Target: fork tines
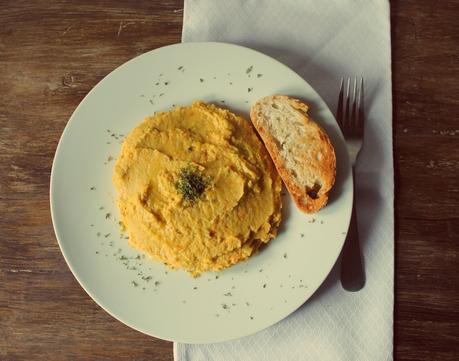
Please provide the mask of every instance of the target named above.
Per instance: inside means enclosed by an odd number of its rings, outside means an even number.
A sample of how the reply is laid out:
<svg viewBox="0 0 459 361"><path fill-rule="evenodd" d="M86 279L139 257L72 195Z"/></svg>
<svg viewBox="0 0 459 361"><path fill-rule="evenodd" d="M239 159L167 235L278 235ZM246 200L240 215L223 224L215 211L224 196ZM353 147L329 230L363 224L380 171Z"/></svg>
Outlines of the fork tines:
<svg viewBox="0 0 459 361"><path fill-rule="evenodd" d="M349 76L347 79L341 78L340 90L337 111L337 121L343 133L358 130L358 128L363 127L364 90L363 77L361 77L359 83L356 76L352 82ZM351 85L353 90L351 95ZM352 103L352 110L351 106Z"/></svg>

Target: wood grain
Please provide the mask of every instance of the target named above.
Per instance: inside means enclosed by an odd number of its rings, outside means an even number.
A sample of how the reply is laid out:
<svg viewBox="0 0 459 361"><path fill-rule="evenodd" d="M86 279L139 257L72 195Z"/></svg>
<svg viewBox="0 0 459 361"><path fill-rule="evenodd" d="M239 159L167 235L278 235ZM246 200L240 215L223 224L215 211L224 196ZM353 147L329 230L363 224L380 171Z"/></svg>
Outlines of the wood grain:
<svg viewBox="0 0 459 361"><path fill-rule="evenodd" d="M395 332L394 339L396 360L459 360L459 277L457 271L459 248L459 122L459 90L457 86L459 70L459 35L455 20L459 15L459 3L455 1L412 1L392 1L392 31L394 110L394 144L396 179L396 283Z"/></svg>
<svg viewBox="0 0 459 361"><path fill-rule="evenodd" d="M61 255L53 232L49 210L49 175L56 146L61 133L74 108L95 84L116 67L131 58L151 49L180 41L183 4L181 0L153 1L11 1L2 1L0 9L0 354L0 360L172 360L172 344L148 337L130 329L108 315L87 296L70 273ZM405 0L391 2L392 20L394 102L394 143L396 182L396 294L394 356L400 360L457 360L459 356L459 276L457 272L459 241L459 87L459 33L456 25L459 12L458 1Z"/></svg>

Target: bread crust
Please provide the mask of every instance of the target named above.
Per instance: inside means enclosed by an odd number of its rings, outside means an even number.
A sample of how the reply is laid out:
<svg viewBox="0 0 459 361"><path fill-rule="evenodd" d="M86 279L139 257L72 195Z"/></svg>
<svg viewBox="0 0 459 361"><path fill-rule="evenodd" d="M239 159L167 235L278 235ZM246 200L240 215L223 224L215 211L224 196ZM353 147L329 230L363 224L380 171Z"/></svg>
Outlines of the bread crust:
<svg viewBox="0 0 459 361"><path fill-rule="evenodd" d="M318 211L327 204L329 192L334 185L336 174L336 158L334 149L327 134L308 114L308 105L297 99L288 96L280 95L275 95L263 98L257 101L251 108L250 117L255 128L258 132L270 155L287 189L293 198L299 209L307 213L314 213ZM298 171L295 169L289 169L286 165L286 160L280 153L278 144L266 125L266 120L264 116L264 108L267 104L271 104L274 102L280 102L301 113L301 120L308 129L309 132L314 134L314 144L306 144L307 147L314 147L320 149L320 160L316 157L311 157L306 154L296 154L296 158L301 160L300 166L309 167L315 178L320 180L320 188L318 189L303 187L296 182L292 172ZM306 142L306 138L301 140ZM288 127L289 123L284 125Z"/></svg>

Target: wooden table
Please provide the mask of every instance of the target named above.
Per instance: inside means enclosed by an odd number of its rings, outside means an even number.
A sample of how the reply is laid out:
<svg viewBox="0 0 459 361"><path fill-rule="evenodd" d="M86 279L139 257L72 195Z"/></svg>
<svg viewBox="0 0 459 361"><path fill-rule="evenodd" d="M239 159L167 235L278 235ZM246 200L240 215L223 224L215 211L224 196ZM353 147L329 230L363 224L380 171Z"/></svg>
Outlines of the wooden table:
<svg viewBox="0 0 459 361"><path fill-rule="evenodd" d="M73 110L95 84L116 67L131 58L154 48L180 41L183 3L179 0L157 1L2 1L0 12L0 360L172 360L172 344L146 336L129 328L111 317L92 301L72 276L58 248L51 222L48 197L50 169L58 140ZM392 2L395 166L396 180L396 274L395 357L400 360L459 360L459 296L458 287L459 221L459 121L459 35L456 24L459 13L457 1L404 0Z"/></svg>

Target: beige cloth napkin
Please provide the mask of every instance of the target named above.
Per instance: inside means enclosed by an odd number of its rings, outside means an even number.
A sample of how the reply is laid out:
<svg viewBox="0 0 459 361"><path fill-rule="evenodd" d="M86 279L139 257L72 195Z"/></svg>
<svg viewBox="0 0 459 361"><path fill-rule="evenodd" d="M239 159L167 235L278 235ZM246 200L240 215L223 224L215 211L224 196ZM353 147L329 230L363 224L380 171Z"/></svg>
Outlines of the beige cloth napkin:
<svg viewBox="0 0 459 361"><path fill-rule="evenodd" d="M283 62L304 77L326 101L332 110L336 109L339 82L342 76L363 76L366 84L366 115L365 146L357 167L357 210L367 281L365 288L355 294L342 289L339 279L339 263L316 294L297 311L282 321L254 335L223 343L202 345L174 344L174 357L178 361L217 360L332 360L356 360L375 361L392 359L394 252L392 127L390 12L388 0L244 0L185 0L182 42L201 41L218 41L236 43L259 50Z"/></svg>

